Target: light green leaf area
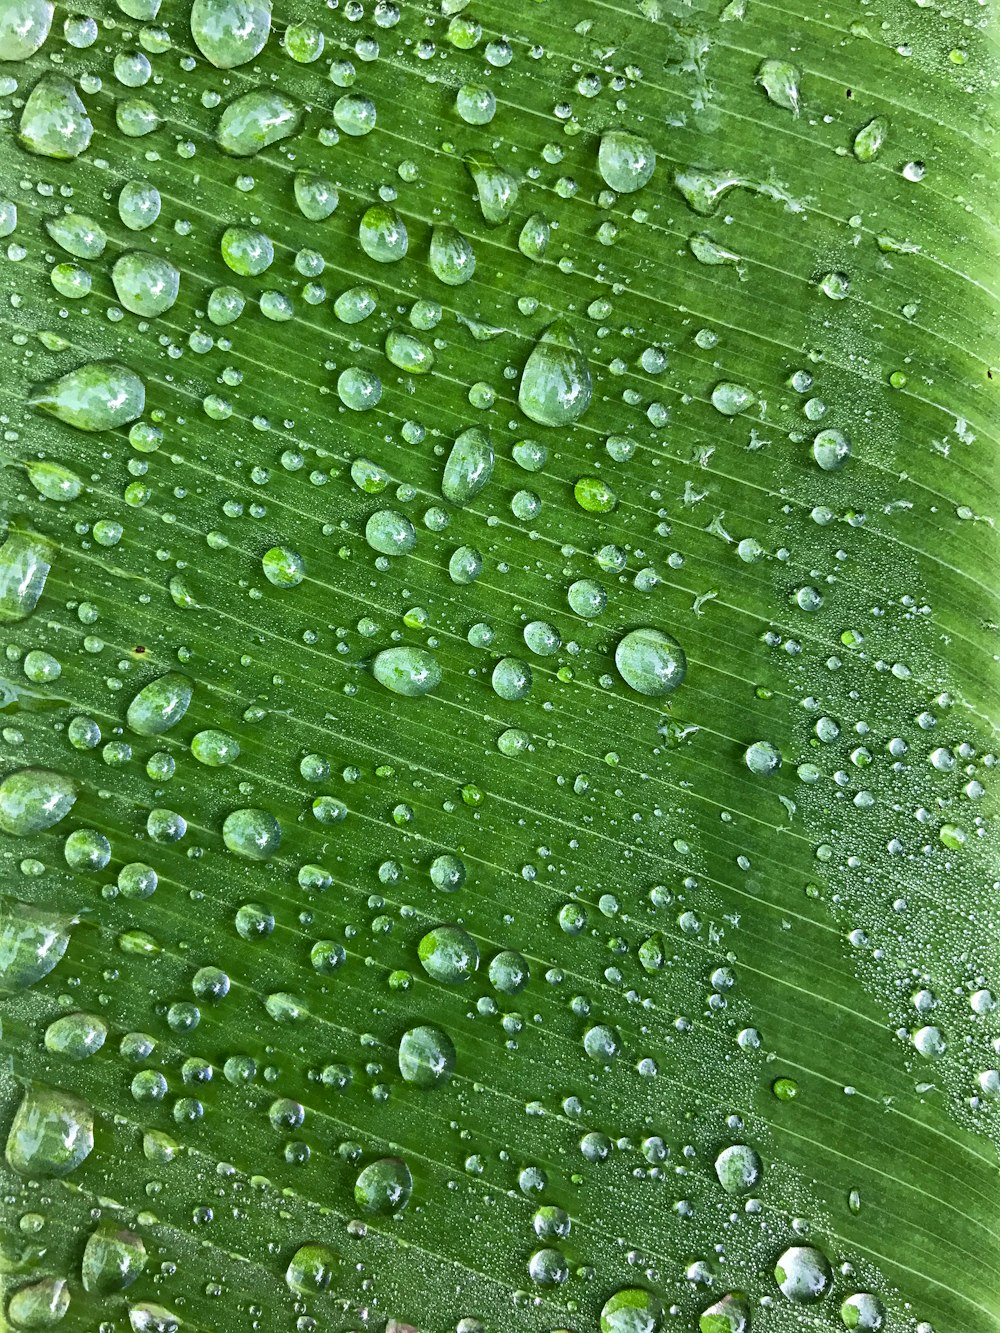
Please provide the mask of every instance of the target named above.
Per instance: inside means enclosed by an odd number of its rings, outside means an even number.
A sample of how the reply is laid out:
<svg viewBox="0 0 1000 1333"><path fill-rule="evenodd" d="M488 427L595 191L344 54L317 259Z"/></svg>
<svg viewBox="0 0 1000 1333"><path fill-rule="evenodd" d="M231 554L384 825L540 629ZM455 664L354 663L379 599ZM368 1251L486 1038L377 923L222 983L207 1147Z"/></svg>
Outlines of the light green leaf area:
<svg viewBox="0 0 1000 1333"><path fill-rule="evenodd" d="M281 0L6 1L0 5L2 328L0 883L0 1324L16 1330L505 1333L883 1329L904 1333L998 1330L998 911L988 825L996 720L995 363L995 81L986 6L803 0L345 0L289 6Z"/></svg>

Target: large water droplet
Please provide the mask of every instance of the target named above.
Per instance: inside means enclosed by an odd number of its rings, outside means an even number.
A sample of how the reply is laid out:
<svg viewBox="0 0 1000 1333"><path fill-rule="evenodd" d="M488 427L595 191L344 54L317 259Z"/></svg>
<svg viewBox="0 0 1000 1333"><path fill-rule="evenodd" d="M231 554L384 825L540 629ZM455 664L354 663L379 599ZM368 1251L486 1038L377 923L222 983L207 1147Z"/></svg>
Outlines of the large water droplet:
<svg viewBox="0 0 1000 1333"><path fill-rule="evenodd" d="M373 675L384 687L394 693L409 697L420 697L432 691L440 685L442 677L441 668L432 654L426 650L414 647L401 646L382 650L376 657L372 665Z"/></svg>
<svg viewBox="0 0 1000 1333"><path fill-rule="evenodd" d="M493 158L486 154L474 153L466 157L466 164L476 186L481 210L484 220L491 225L498 225L508 220L516 206L519 190L518 182L514 176L500 167Z"/></svg>
<svg viewBox="0 0 1000 1333"><path fill-rule="evenodd" d="M792 1302L798 1304L809 1304L819 1301L827 1295L832 1285L832 1270L824 1254L811 1246L794 1246L789 1248L780 1256L775 1268L775 1279L783 1294Z"/></svg>
<svg viewBox="0 0 1000 1333"><path fill-rule="evenodd" d="M66 774L40 767L27 767L7 775L0 784L0 827L9 834L23 836L46 830L60 821L69 812L76 800L76 785Z"/></svg>
<svg viewBox="0 0 1000 1333"><path fill-rule="evenodd" d="M20 62L27 59L42 47L50 31L54 10L53 0L5 0L0 12L0 61Z"/></svg>
<svg viewBox="0 0 1000 1333"><path fill-rule="evenodd" d="M18 994L49 974L63 957L69 944L71 931L79 918L57 915L48 908L0 898L0 998Z"/></svg>
<svg viewBox="0 0 1000 1333"><path fill-rule="evenodd" d="M467 505L487 484L492 476L495 458L493 448L488 436L481 429L473 427L461 433L454 442L445 466L442 482L442 495L457 506Z"/></svg>
<svg viewBox="0 0 1000 1333"><path fill-rule="evenodd" d="M656 157L653 147L646 139L622 129L605 132L601 139L598 159L601 176L610 189L620 194L636 192L648 183L654 174Z"/></svg>
<svg viewBox="0 0 1000 1333"><path fill-rule="evenodd" d="M271 23L271 0L193 0L190 19L192 36L197 47L216 68L227 69L237 67L255 58L263 49L268 39Z"/></svg>
<svg viewBox="0 0 1000 1333"><path fill-rule="evenodd" d="M54 381L36 387L29 400L30 405L44 410L67 424L84 431L97 432L114 429L134 421L142 414L145 404L145 387L142 380L131 370L115 362L95 362L80 366Z"/></svg>
<svg viewBox="0 0 1000 1333"><path fill-rule="evenodd" d="M68 1175L87 1158L94 1146L93 1114L91 1106L83 1098L65 1090L33 1083L28 1086L10 1127L6 1145L6 1159L10 1167L21 1175L39 1178L53 1178Z"/></svg>
<svg viewBox="0 0 1000 1333"><path fill-rule="evenodd" d="M233 156L248 157L297 133L302 119L302 107L278 90L261 91L257 90L240 95L226 107L220 119L216 134L217 141L222 149Z"/></svg>
<svg viewBox="0 0 1000 1333"><path fill-rule="evenodd" d="M153 317L163 314L173 306L178 297L180 276L178 269L164 257L141 251L134 251L122 255L112 267L112 280L119 300L126 310L141 316Z"/></svg>
<svg viewBox="0 0 1000 1333"><path fill-rule="evenodd" d="M127 710L127 723L132 730L143 736L156 736L164 733L177 724L184 716L191 702L193 686L189 678L178 672L169 672L146 684L134 697Z"/></svg>
<svg viewBox="0 0 1000 1333"><path fill-rule="evenodd" d="M22 111L19 131L20 143L32 153L59 160L72 160L88 149L94 128L72 81L61 75L49 73L42 76L27 99Z"/></svg>
<svg viewBox="0 0 1000 1333"><path fill-rule="evenodd" d="M88 1237L82 1260L82 1281L85 1290L105 1295L126 1289L141 1275L147 1264L147 1252L141 1237L133 1231L108 1222L102 1224Z"/></svg>
<svg viewBox="0 0 1000 1333"><path fill-rule="evenodd" d="M46 580L56 553L56 547L45 537L38 533L22 529L13 529L0 549L0 624L20 621L28 617L35 608L44 590Z"/></svg>
<svg viewBox="0 0 1000 1333"><path fill-rule="evenodd" d="M615 649L615 663L620 674L627 684L638 693L659 698L670 693L680 685L686 675L686 656L679 643L667 633L651 628L640 628L627 633Z"/></svg>
<svg viewBox="0 0 1000 1333"><path fill-rule="evenodd" d="M422 1025L409 1030L403 1036L399 1044L398 1061L401 1075L406 1082L423 1089L428 1089L445 1085L450 1081L454 1072L456 1056L454 1045L448 1035L439 1028L427 1025Z"/></svg>
<svg viewBox="0 0 1000 1333"><path fill-rule="evenodd" d="M518 398L520 409L535 423L553 427L564 427L578 420L589 406L592 395L592 380L588 361L576 342L567 321L558 318L545 331L528 357L520 383Z"/></svg>

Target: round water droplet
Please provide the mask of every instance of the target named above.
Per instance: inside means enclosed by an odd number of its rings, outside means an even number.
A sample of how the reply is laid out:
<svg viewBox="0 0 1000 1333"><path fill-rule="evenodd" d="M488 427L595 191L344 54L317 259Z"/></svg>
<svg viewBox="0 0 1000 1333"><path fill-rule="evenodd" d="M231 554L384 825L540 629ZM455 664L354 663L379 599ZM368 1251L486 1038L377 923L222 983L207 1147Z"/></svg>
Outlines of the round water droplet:
<svg viewBox="0 0 1000 1333"><path fill-rule="evenodd" d="M401 1157L385 1157L369 1164L358 1175L354 1190L355 1202L362 1211L371 1214L391 1214L400 1212L405 1208L412 1194L412 1178L408 1166Z"/></svg>
<svg viewBox="0 0 1000 1333"><path fill-rule="evenodd" d="M372 667L373 674L378 682L391 692L408 697L420 697L439 687L442 677L441 668L430 652L414 647L402 646L382 650L375 658Z"/></svg>
<svg viewBox="0 0 1000 1333"><path fill-rule="evenodd" d="M267 811L253 807L236 809L227 816L223 825L223 839L228 849L237 855L252 861L266 860L277 852L281 843L281 829L278 820Z"/></svg>
<svg viewBox="0 0 1000 1333"><path fill-rule="evenodd" d="M598 162L601 175L608 187L618 193L632 193L639 190L650 181L654 173L656 162L655 150L647 140L627 131L613 130L604 133L600 142Z"/></svg>
<svg viewBox="0 0 1000 1333"><path fill-rule="evenodd" d="M619 643L615 651L615 664L624 681L639 694L655 697L662 697L672 692L683 682L686 672L686 655L673 636L652 628L641 628L629 632Z"/></svg>
<svg viewBox="0 0 1000 1333"><path fill-rule="evenodd" d="M192 37L197 47L216 68L225 69L235 68L252 60L262 51L268 39L271 23L271 0L194 0L191 9L190 21Z"/></svg>
<svg viewBox="0 0 1000 1333"><path fill-rule="evenodd" d="M789 1248L780 1256L775 1268L775 1279L782 1293L792 1302L798 1304L811 1304L823 1299L830 1291L833 1278L830 1264L823 1253L811 1246L794 1246Z"/></svg>
<svg viewBox="0 0 1000 1333"><path fill-rule="evenodd" d="M468 932L456 925L442 925L424 935L418 945L418 957L424 969L432 979L447 985L458 985L468 981L479 967L480 957L478 947Z"/></svg>
<svg viewBox="0 0 1000 1333"><path fill-rule="evenodd" d="M715 1172L724 1190L729 1194L736 1196L746 1194L757 1186L761 1178L763 1170L761 1159L753 1148L744 1144L737 1144L724 1149L715 1160Z"/></svg>
<svg viewBox="0 0 1000 1333"><path fill-rule="evenodd" d="M19 137L22 146L32 153L58 160L73 160L89 147L93 132L93 126L73 83L63 75L47 73L39 79L25 103L21 114Z"/></svg>
<svg viewBox="0 0 1000 1333"><path fill-rule="evenodd" d="M178 672L169 672L146 684L134 697L127 712L128 726L139 735L152 736L163 734L182 720L190 704L193 693L193 683L189 678Z"/></svg>
<svg viewBox="0 0 1000 1333"><path fill-rule="evenodd" d="M404 1034L399 1044L398 1061L401 1074L406 1082L423 1089L428 1089L445 1085L450 1081L454 1073L456 1057L454 1045L448 1035L438 1027L424 1025L411 1029Z"/></svg>
<svg viewBox="0 0 1000 1333"><path fill-rule="evenodd" d="M628 1288L619 1291L606 1302L601 1311L600 1318L600 1333L661 1333L663 1326L663 1308L659 1298L647 1290L639 1288Z"/></svg>

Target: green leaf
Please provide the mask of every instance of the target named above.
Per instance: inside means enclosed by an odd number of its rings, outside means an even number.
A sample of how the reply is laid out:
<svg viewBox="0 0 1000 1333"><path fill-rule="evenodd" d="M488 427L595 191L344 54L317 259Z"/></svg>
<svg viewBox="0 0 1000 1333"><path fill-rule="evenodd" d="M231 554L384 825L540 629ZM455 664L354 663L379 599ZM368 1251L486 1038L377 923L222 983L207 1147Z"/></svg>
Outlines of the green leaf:
<svg viewBox="0 0 1000 1333"><path fill-rule="evenodd" d="M982 7L704 0L353 0L272 10L269 0L92 0L70 13L44 0L10 0L0 11L2 306L0 916L1 1317L13 1329L489 1331L890 1329L904 1333L1000 1330L997 1231L997 897L989 846L996 721L994 289L992 94L997 72Z"/></svg>

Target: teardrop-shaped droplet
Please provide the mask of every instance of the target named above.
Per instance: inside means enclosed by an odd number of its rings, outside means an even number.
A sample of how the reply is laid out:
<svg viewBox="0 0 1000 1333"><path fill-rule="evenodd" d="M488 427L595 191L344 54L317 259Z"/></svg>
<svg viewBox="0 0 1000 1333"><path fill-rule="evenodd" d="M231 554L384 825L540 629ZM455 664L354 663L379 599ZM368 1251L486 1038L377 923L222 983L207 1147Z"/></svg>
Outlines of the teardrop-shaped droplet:
<svg viewBox="0 0 1000 1333"><path fill-rule="evenodd" d="M619 194L636 192L648 183L655 171L656 157L653 147L646 139L624 130L611 130L602 135L599 149L598 162L601 175L609 188Z"/></svg>
<svg viewBox="0 0 1000 1333"><path fill-rule="evenodd" d="M141 316L153 317L163 314L173 306L178 296L180 275L178 269L164 257L143 251L133 251L122 255L114 264L111 277L119 300L126 310Z"/></svg>
<svg viewBox="0 0 1000 1333"><path fill-rule="evenodd" d="M216 68L225 69L235 68L252 60L262 51L268 39L271 26L271 0L193 0L190 20L192 37L199 50Z"/></svg>
<svg viewBox="0 0 1000 1333"><path fill-rule="evenodd" d="M67 424L84 431L97 432L114 429L134 421L142 414L145 404L145 386L137 374L126 367L114 362L93 362L81 366L54 381L36 387L29 400L30 405L44 410Z"/></svg>
<svg viewBox="0 0 1000 1333"><path fill-rule="evenodd" d="M41 48L49 34L54 11L52 0L5 0L0 9L0 61L20 62L26 60Z"/></svg>
<svg viewBox="0 0 1000 1333"><path fill-rule="evenodd" d="M49 909L8 899L0 899L0 998L18 994L48 975L63 957L69 944L72 927L77 924L78 918L57 914Z"/></svg>
<svg viewBox="0 0 1000 1333"><path fill-rule="evenodd" d="M882 147L888 134L890 126L887 118L879 116L874 118L859 130L853 141L853 152L858 161L867 163L875 159Z"/></svg>
<svg viewBox="0 0 1000 1333"><path fill-rule="evenodd" d="M226 107L220 119L216 135L220 147L229 154L241 157L252 156L260 151L297 133L302 119L302 107L278 90L256 90L238 97Z"/></svg>
<svg viewBox="0 0 1000 1333"><path fill-rule="evenodd" d="M542 215L537 213L530 216L524 224L519 235L518 246L522 254L535 261L541 261L544 257L549 244L551 233L550 223Z"/></svg>
<svg viewBox="0 0 1000 1333"><path fill-rule="evenodd" d="M7 1308L12 1329L23 1330L41 1330L54 1327L62 1321L69 1309L71 1298L67 1280L61 1277L48 1276L18 1289L11 1295Z"/></svg>
<svg viewBox="0 0 1000 1333"><path fill-rule="evenodd" d="M493 158L485 154L475 153L466 157L466 164L476 186L480 206L484 220L491 225L498 225L508 220L516 206L519 190L518 182L514 176L500 167Z"/></svg>
<svg viewBox="0 0 1000 1333"><path fill-rule="evenodd" d="M308 1244L300 1247L291 1258L286 1271L285 1279L289 1289L300 1295L311 1296L325 1291L330 1287L337 1265L337 1255L326 1246L317 1244Z"/></svg>
<svg viewBox="0 0 1000 1333"><path fill-rule="evenodd" d="M799 84L801 77L801 72L797 67L786 61L777 59L768 59L762 62L757 75L757 81L764 89L770 101L775 105L791 112L796 118L799 114L800 104Z"/></svg>
<svg viewBox="0 0 1000 1333"><path fill-rule="evenodd" d="M141 1237L133 1231L110 1223L104 1223L88 1237L82 1260L82 1280L85 1291L105 1295L126 1289L138 1278L146 1266L147 1252Z"/></svg>
<svg viewBox="0 0 1000 1333"><path fill-rule="evenodd" d="M46 580L56 553L56 548L50 540L38 533L23 529L14 529L0 548L0 624L17 622L27 618L35 608L44 590Z"/></svg>
<svg viewBox="0 0 1000 1333"><path fill-rule="evenodd" d="M470 280L475 270L476 260L472 244L453 226L436 226L432 232L429 254L430 269L440 281L450 286L462 285Z"/></svg>
<svg viewBox="0 0 1000 1333"><path fill-rule="evenodd" d="M0 829L13 836L23 836L46 830L64 818L76 801L76 784L65 774L42 767L25 767L7 775L0 784Z"/></svg>
<svg viewBox="0 0 1000 1333"><path fill-rule="evenodd" d="M591 402L592 380L588 361L576 342L569 326L564 320L558 319L545 330L527 359L520 383L518 399L520 408L532 421L545 426L562 427L572 424L581 417Z"/></svg>
<svg viewBox="0 0 1000 1333"><path fill-rule="evenodd" d="M19 132L20 143L33 154L60 160L72 160L88 149L94 128L72 81L61 75L49 73L42 76L27 99L22 110Z"/></svg>
<svg viewBox="0 0 1000 1333"><path fill-rule="evenodd" d="M45 223L46 229L53 240L63 249L75 257L83 259L94 259L103 255L107 242L107 235L100 223L82 214L73 213L47 219Z"/></svg>
<svg viewBox="0 0 1000 1333"><path fill-rule="evenodd" d="M45 498L59 502L70 502L79 496L83 488L83 483L77 474L59 464L46 460L28 462L26 466L27 475L33 487Z"/></svg>
<svg viewBox="0 0 1000 1333"><path fill-rule="evenodd" d="M143 736L155 736L165 733L183 718L191 702L193 686L189 678L178 672L169 672L146 684L134 697L128 708L127 723L132 730Z"/></svg>
<svg viewBox="0 0 1000 1333"><path fill-rule="evenodd" d="M8 1165L21 1175L37 1178L54 1178L66 1176L80 1165L89 1155L94 1145L93 1111L89 1103L79 1096L66 1090L33 1083L27 1087L9 1130L5 1152Z"/></svg>
<svg viewBox="0 0 1000 1333"><path fill-rule="evenodd" d="M445 466L442 482L442 493L446 499L459 506L467 505L487 484L492 476L495 458L492 445L487 435L481 429L474 427L461 433L455 440Z"/></svg>
<svg viewBox="0 0 1000 1333"><path fill-rule="evenodd" d="M304 217L311 221L322 221L332 215L339 203L339 193L335 185L327 179L312 173L298 172L294 180L294 193L297 206Z"/></svg>
<svg viewBox="0 0 1000 1333"><path fill-rule="evenodd" d="M79 1061L89 1058L103 1047L108 1031L106 1023L97 1015L85 1013L66 1014L50 1023L45 1032L44 1039L46 1050L70 1060Z"/></svg>

